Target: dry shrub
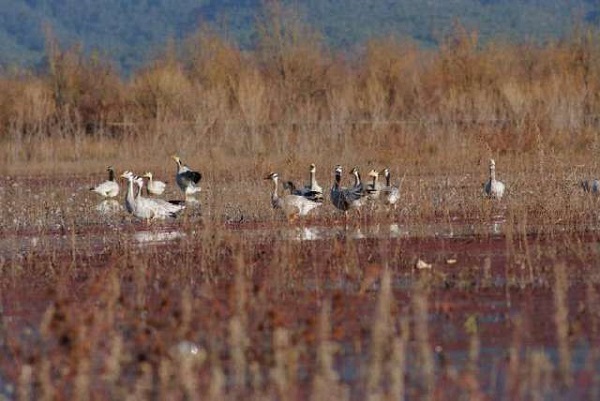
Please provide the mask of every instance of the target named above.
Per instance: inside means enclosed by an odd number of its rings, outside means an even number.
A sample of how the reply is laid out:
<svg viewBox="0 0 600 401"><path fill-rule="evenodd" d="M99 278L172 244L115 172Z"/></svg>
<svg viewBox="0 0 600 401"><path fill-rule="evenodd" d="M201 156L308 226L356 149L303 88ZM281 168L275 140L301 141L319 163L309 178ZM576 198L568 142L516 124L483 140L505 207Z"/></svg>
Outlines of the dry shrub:
<svg viewBox="0 0 600 401"><path fill-rule="evenodd" d="M576 31L566 40L543 44L494 42L480 43L477 33L457 24L437 50L419 49L412 43L391 38L374 39L352 53L335 52L325 46L319 33L305 24L298 10L269 1L257 21L257 49L245 51L206 27L191 36L179 50L173 42L154 61L127 80L118 77L108 63L97 56L86 57L78 46L64 49L48 34L48 72L0 78L0 137L9 141L0 159L16 170L25 162L47 163L46 155L27 142L34 136L51 148L54 138L61 137L77 152L61 152L65 158L84 160L100 145L104 151L95 160L110 157L101 164L127 159L131 164L158 163L147 156L157 155L162 160L173 152L208 160L218 171L266 164L299 167L310 161L329 166L338 163L366 163L391 164L399 160L429 168L434 164L456 166L495 154L510 155L535 154L540 138L548 147L581 155L597 143L596 135L600 82L600 43L595 32ZM97 169L96 162L80 169Z"/></svg>
<svg viewBox="0 0 600 401"><path fill-rule="evenodd" d="M47 40L48 64L48 84L53 94L56 111L55 119L59 128L58 135L79 135L81 130L87 133L93 133L101 132L108 122L121 121L123 117L122 111L123 101L121 80L109 63L103 60L97 54L87 58L78 44L63 51L54 38L50 37Z"/></svg>
<svg viewBox="0 0 600 401"><path fill-rule="evenodd" d="M56 110L51 89L47 86L42 78L32 76L20 77L10 76L0 81L1 90L4 95L1 100L0 109L0 119L10 125L12 132L21 134L26 133L30 135L37 136L44 134L47 130L47 126L51 122ZM9 133L5 130L4 134Z"/></svg>

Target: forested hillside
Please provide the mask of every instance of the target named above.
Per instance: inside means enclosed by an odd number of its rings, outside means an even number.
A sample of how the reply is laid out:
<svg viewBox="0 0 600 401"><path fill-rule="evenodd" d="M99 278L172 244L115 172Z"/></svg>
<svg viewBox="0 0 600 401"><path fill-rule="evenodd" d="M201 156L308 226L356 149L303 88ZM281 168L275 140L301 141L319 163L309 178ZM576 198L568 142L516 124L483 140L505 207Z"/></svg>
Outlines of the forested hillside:
<svg viewBox="0 0 600 401"><path fill-rule="evenodd" d="M234 40L242 47L251 47L256 41L256 21L265 5L273 1L247 0L0 0L0 65L6 67L43 65L45 38L49 35L58 39L62 45L80 44L86 53L98 53L113 62L120 71L127 72L146 63L169 40L178 41L207 25ZM453 22L458 21L468 28L477 30L483 43L491 37L512 40L545 40L562 37L570 32L578 25L597 25L600 8L597 2L589 0L558 1L536 0L370 0L312 0L298 1L284 0L283 4L295 9L305 22L322 34L326 43L334 48L350 48L372 37L392 35L402 38L409 38L424 46L435 46L452 27Z"/></svg>

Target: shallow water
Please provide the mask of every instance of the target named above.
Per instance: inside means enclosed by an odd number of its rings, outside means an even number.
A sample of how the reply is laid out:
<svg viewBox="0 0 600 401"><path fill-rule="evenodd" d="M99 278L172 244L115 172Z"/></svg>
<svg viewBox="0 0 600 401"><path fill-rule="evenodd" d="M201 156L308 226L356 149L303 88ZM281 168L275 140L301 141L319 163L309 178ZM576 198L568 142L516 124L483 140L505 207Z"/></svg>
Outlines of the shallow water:
<svg viewBox="0 0 600 401"><path fill-rule="evenodd" d="M12 225L10 230L2 229L0 237L0 266L3 272L2 317L5 338L34 348L40 341L40 322L45 311L60 298L53 287L54 279L49 269L72 263L74 267L63 280L61 297L74 300L73 311L81 303L93 308L97 294L79 293L87 282L115 266L122 253L145 262L147 277L127 276L127 262L118 265L124 275L122 286L135 292L138 280L149 287L142 301L145 308L136 317L143 321L151 317L156 321L169 320L148 306L166 296L159 275L177 274L173 261L186 261L186 269L196 269L184 277L191 286L202 311L219 321L227 318L231 306L228 299L233 273L211 278L196 257L188 248L196 249L201 241L213 235L224 239L225 245L214 251L212 262L220 269L234 270L230 261L233 248L248 253L255 277L251 278L258 293L263 279L274 294L290 292L289 297L267 299L266 304L299 336L312 323L323 300L337 301L333 336L340 349L334 359L340 379L359 394L368 366L369 335L381 284L381 273L386 267L393 272L392 285L395 320L411 314L411 298L416 284L425 276L432 284L427 313L431 350L435 358L436 377L440 380L450 370L463 371L468 364L469 338L465 330L466 322L476 319L481 344L478 368L481 390L492 398L506 398L506 357L513 342L515 322L522 316L527 319L521 354L524 360L532 350L542 350L556 367L557 355L552 267L558 258L569 266L568 302L572 321L572 370L576 378L600 371L599 360L588 361L589 352L600 340L584 317L579 321L577 315L587 307L588 274L597 267L591 251L597 242L595 227L587 227L583 234L572 229L538 222L527 228L527 234L508 242L506 209L497 208L484 219L469 220L450 216L413 221L401 212L393 216L371 214L346 221L334 214L334 218L313 218L290 224L275 217L233 217L223 220L208 209L204 213L190 213L177 219L149 223L133 220L113 201L86 201L85 213L77 214L81 204L74 201L84 194L85 186L78 186L63 204L47 201L49 206L25 212L14 206L1 217ZM176 338L168 349L172 355L201 355L207 344L201 333L193 342ZM331 272L327 261L319 256L336 257L338 251L356 254L355 265L345 266L342 272ZM288 270L279 264L296 262L292 257L278 261L278 247L291 254L309 252L313 257L298 257L304 264ZM549 393L544 399L585 399L588 393L573 391ZM52 277L48 281L20 276L28 270ZM534 234L545 230L567 238L541 239ZM409 369L406 383L414 385L418 382L417 373ZM0 393L16 381L0 377ZM213 322L196 331L202 333L219 325ZM248 319L260 321L265 318L257 312ZM180 296L178 287L168 293L175 299ZM160 259L164 253L171 253L166 265ZM409 355L408 366L417 362L414 355ZM17 186L19 192L31 193L27 187ZM305 367L305 379L310 380L310 367ZM419 261L430 267L418 270ZM10 368L4 365L4 370L11 378ZM36 203L45 197L30 198ZM195 317L201 321L205 314Z"/></svg>

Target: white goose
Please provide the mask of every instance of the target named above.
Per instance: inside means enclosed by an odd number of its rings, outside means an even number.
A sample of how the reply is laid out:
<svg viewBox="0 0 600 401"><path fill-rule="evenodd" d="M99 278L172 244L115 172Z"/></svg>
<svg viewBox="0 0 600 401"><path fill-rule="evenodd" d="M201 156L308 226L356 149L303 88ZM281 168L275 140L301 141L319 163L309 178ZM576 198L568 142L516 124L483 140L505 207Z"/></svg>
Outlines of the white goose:
<svg viewBox="0 0 600 401"><path fill-rule="evenodd" d="M501 199L505 191L505 184L500 181L496 180L495 169L495 162L492 158L489 165L490 176L489 180L485 183L484 190L485 194L489 197L495 199Z"/></svg>
<svg viewBox="0 0 600 401"><path fill-rule="evenodd" d="M334 170L335 177L333 185L330 192L330 198L332 203L337 209L346 212L351 209L357 209L361 207L364 194L362 190L362 184L360 184L360 176L355 174L355 185L351 188L347 188L341 187L342 166L337 165Z"/></svg>
<svg viewBox="0 0 600 401"><path fill-rule="evenodd" d="M145 204L154 209L157 218L174 217L186 207L182 204L174 203L162 199L154 198L145 198L141 195L144 183L143 177L136 177L135 180L136 183L139 187L138 195L136 199L136 202Z"/></svg>
<svg viewBox="0 0 600 401"><path fill-rule="evenodd" d="M153 179L153 175L151 172L147 172L142 176L148 178L148 183L146 187L147 189L148 194L156 195L160 195L164 193L166 185L164 182L156 180Z"/></svg>
<svg viewBox="0 0 600 401"><path fill-rule="evenodd" d="M199 185L202 175L200 172L192 170L188 166L184 164L178 156L174 155L172 157L177 164L176 182L180 188L184 193L187 201L189 196L201 191L201 187Z"/></svg>
<svg viewBox="0 0 600 401"><path fill-rule="evenodd" d="M381 188L381 192L383 199L384 204L391 205L395 206L398 201L400 197L400 192L399 187L391 184L391 176L389 168L385 167L381 172L384 176L386 181L385 186Z"/></svg>
<svg viewBox="0 0 600 401"><path fill-rule="evenodd" d="M271 194L271 204L273 208L281 209L289 220L293 220L299 216L305 216L313 209L321 205L321 203L309 199L300 195L291 194L285 195L280 197L278 193L278 173L273 172L266 176L264 180L271 180L273 183L273 190Z"/></svg>
<svg viewBox="0 0 600 401"><path fill-rule="evenodd" d="M184 207L180 205L175 205L160 199L153 199L145 198L141 195L143 184L143 179L140 177L136 177L131 171L126 171L120 176L128 180L128 185L125 203L126 210L136 217L147 220L156 219L163 219L167 217L175 217L177 213L181 211ZM133 187L134 181L139 187L137 196L135 196Z"/></svg>
<svg viewBox="0 0 600 401"><path fill-rule="evenodd" d="M321 186L317 183L316 178L316 166L313 162L312 164L311 162L309 171L310 173L310 183L308 187L311 191L316 192L323 193L323 190Z"/></svg>
<svg viewBox="0 0 600 401"><path fill-rule="evenodd" d="M106 198L112 198L117 196L119 192L119 184L116 182L114 170L112 166L107 166L108 176L108 180L101 183L95 187L90 188L90 190Z"/></svg>

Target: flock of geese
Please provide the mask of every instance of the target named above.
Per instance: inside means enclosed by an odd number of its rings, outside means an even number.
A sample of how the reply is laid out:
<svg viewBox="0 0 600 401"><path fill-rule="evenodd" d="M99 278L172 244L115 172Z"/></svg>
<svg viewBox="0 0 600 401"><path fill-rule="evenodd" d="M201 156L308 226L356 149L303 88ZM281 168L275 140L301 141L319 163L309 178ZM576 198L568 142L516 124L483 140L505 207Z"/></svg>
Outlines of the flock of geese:
<svg viewBox="0 0 600 401"><path fill-rule="evenodd" d="M137 176L130 171L126 171L120 176L128 181L125 203L125 209L134 216L141 219L151 220L177 216L185 207L186 203L195 201L193 195L200 192L201 188L199 184L202 177L201 173L193 170L183 163L177 155L172 157L177 165L177 170L175 178L177 184L184 194L186 201L168 201L155 197L163 194L167 185L163 181L154 180L152 172L146 172L141 176ZM120 188L115 176L114 167L107 167L108 175L108 180L89 189L105 198L113 198L117 196ZM143 196L144 178L148 179L146 186L147 197ZM134 188L134 183L137 187L137 192Z"/></svg>
<svg viewBox="0 0 600 401"><path fill-rule="evenodd" d="M382 171L371 170L368 174L369 179L363 183L358 167L354 167L350 172L354 179L351 186L343 187L341 182L343 170L341 164L334 167L334 181L329 194L329 199L334 207L344 212L346 218L349 211L354 209L360 215L360 209L366 204L370 204L372 208L378 204L395 208L400 198L400 187L391 183L391 176L390 169L386 167ZM309 183L300 188L290 181L286 181L282 187L290 193L280 195L278 186L279 174L272 172L264 178L273 182L273 188L271 194L271 203L274 208L282 210L287 217L291 220L299 216L304 216L314 209L323 204L324 198L323 188L316 182L316 165L311 164L309 170ZM501 199L505 192L505 184L496 179L495 162L492 158L489 165L489 178L483 186L484 195L492 199ZM381 174L386 182L378 181Z"/></svg>
<svg viewBox="0 0 600 401"><path fill-rule="evenodd" d="M120 176L128 181L125 203L125 209L134 216L141 219L151 220L177 216L185 208L186 203L195 201L193 195L201 191L200 182L203 174L190 168L175 155L173 159L177 165L175 178L177 184L185 196L185 201L168 201L155 197L164 193L166 185L163 181L154 180L151 171L138 176L127 170ZM363 183L358 167L354 167L350 172L353 177L353 185L346 187L342 186L342 166L338 165L334 167L334 181L329 194L329 199L334 207L344 212L346 218L349 210L356 210L360 215L360 209L366 204L373 206L379 205L395 208L400 198L400 187L391 183L390 169L386 167L380 171L372 170L368 173L368 180ZM271 206L282 211L289 220L293 220L301 216L305 216L324 203L325 198L323 189L316 181L316 165L312 163L309 167L309 182L301 187L295 185L292 181L285 181L281 188L289 193L280 193L278 173L272 172L266 176L264 180L271 180L273 184L271 195ZM505 191L505 184L496 179L495 162L492 158L489 165L489 179L484 185L484 194L491 199L501 199ZM108 180L90 189L106 198L115 198L120 191L113 167L108 166ZM147 198L143 194L143 186L146 186ZM378 180L381 175L383 180ZM146 185L144 178L148 180Z"/></svg>
<svg viewBox="0 0 600 401"><path fill-rule="evenodd" d="M400 197L400 187L390 184L390 170L386 168L380 172L373 170L369 172L370 180L364 184L361 178L358 167L354 167L350 173L354 178L354 184L349 187L342 187L341 183L342 175L342 166L337 165L334 170L334 182L329 195L332 205L346 214L350 210L355 209L359 211L362 206L369 201L374 202L379 201L385 205L395 206ZM278 187L279 174L273 172L264 178L273 182L273 189L271 193L271 203L274 208L281 209L290 220L300 216L305 216L312 210L323 204L324 198L323 190L316 180L316 166L312 163L309 168L309 183L298 189L291 181L287 181L283 184L283 188L289 190L289 194L280 195ZM380 174L384 174L386 181L385 185L377 180Z"/></svg>

